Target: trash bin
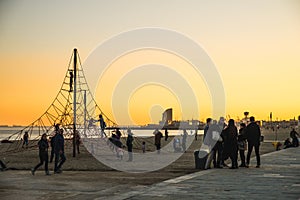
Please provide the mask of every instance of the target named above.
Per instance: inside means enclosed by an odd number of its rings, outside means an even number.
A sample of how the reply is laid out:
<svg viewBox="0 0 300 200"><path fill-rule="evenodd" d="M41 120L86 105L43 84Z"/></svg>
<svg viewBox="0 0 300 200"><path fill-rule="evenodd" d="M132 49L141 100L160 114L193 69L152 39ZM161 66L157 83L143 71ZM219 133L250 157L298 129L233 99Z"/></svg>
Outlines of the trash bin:
<svg viewBox="0 0 300 200"><path fill-rule="evenodd" d="M195 169L200 169L200 163L199 154L199 150L195 150L194 152L195 164Z"/></svg>
<svg viewBox="0 0 300 200"><path fill-rule="evenodd" d="M209 154L205 151L203 151L195 150L194 152L195 164L195 168L198 169L207 169L208 165L207 167L207 159ZM200 151L200 156L199 154Z"/></svg>

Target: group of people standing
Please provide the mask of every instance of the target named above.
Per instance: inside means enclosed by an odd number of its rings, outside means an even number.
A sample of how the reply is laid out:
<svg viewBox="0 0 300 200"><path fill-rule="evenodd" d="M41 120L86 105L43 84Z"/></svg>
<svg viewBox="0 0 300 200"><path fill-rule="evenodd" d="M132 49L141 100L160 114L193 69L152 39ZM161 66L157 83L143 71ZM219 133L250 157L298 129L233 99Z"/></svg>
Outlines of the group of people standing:
<svg viewBox="0 0 300 200"><path fill-rule="evenodd" d="M55 125L54 135L51 139L50 142L51 148L50 163L54 160L54 173L60 173L62 172L61 168L64 163L66 160L64 149L64 138L63 134L64 130L58 126L60 125L58 124ZM45 171L46 175L50 175L48 168L48 154L49 144L46 133L44 133L38 143L39 150L39 154L40 162L33 168L31 170L32 175L34 175L36 170L45 163Z"/></svg>
<svg viewBox="0 0 300 200"><path fill-rule="evenodd" d="M245 123L240 124L239 132L233 119L228 120L228 125L223 121L225 121L222 116L218 122L209 118L206 120L207 124L204 130L204 144L208 145L212 151L213 155L213 164L215 168L222 168L226 166L225 162L229 157L231 161L231 169L236 169L239 167L248 167L250 163L250 157L254 147L257 163L256 167L259 168L261 163L260 162L260 155L259 151L261 135L260 127L255 121L255 117L250 117L250 122L247 126ZM245 157L246 143L248 143L248 150L247 157ZM238 154L240 154L241 161L241 165L238 165Z"/></svg>

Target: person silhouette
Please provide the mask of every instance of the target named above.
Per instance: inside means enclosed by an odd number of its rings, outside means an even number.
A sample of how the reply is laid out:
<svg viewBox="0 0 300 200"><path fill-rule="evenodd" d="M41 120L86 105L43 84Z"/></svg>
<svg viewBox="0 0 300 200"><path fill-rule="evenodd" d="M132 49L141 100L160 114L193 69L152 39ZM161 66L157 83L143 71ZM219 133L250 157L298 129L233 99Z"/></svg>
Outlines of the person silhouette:
<svg viewBox="0 0 300 200"><path fill-rule="evenodd" d="M241 165L238 167L248 167L246 166L245 155L246 144L245 131L246 125L245 123L241 123L240 126L238 138L238 147L241 161Z"/></svg>
<svg viewBox="0 0 300 200"><path fill-rule="evenodd" d="M74 79L73 71L69 71L70 79L70 86L69 84L70 87L69 92L72 92L73 90L73 77Z"/></svg>
<svg viewBox="0 0 300 200"><path fill-rule="evenodd" d="M66 160L64 149L64 139L63 134L64 130L61 128L56 136L55 135L54 146L55 161L54 168L54 173L60 173L62 172L61 168L64 163Z"/></svg>
<svg viewBox="0 0 300 200"><path fill-rule="evenodd" d="M99 120L97 120L101 123L100 124L101 138L103 138L103 136L107 137L107 136L104 130L105 130L106 126L106 124L102 115L101 113L99 116Z"/></svg>
<svg viewBox="0 0 300 200"><path fill-rule="evenodd" d="M294 127L290 133L290 137L292 138L292 144L294 147L298 147L299 145L299 140L298 139L299 135L295 130L295 129Z"/></svg>
<svg viewBox="0 0 300 200"><path fill-rule="evenodd" d="M39 142L38 143L39 149L39 153L40 163L39 163L32 169L31 170L32 175L34 175L36 170L41 166L42 166L45 161L45 173L46 175L50 175L49 171L48 170L48 149L49 147L46 133L44 133L41 138Z"/></svg>
<svg viewBox="0 0 300 200"><path fill-rule="evenodd" d="M24 144L27 149L29 141L29 136L27 130L24 134L23 139L23 141L22 148L24 147Z"/></svg>
<svg viewBox="0 0 300 200"><path fill-rule="evenodd" d="M166 142L169 136L168 135L168 130L169 129L165 128L165 140Z"/></svg>
<svg viewBox="0 0 300 200"><path fill-rule="evenodd" d="M156 128L153 134L155 135L154 140L155 140L155 144L157 152L157 154L160 154L161 144L161 139L163 136L161 132L157 129Z"/></svg>
<svg viewBox="0 0 300 200"><path fill-rule="evenodd" d="M128 150L128 156L129 154L128 162L134 161L133 160L133 150L132 152L133 146L133 139L134 141L133 135L131 131L131 129L129 129L127 130L128 136L126 142L126 143Z"/></svg>
<svg viewBox="0 0 300 200"><path fill-rule="evenodd" d="M250 123L246 128L246 130L245 135L248 142L248 146L247 161L247 166L249 166L251 154L254 146L256 157L256 159L257 163L256 168L259 168L261 163L260 162L260 156L259 152L261 133L260 128L256 122L255 123L255 119L252 115L250 118Z"/></svg>

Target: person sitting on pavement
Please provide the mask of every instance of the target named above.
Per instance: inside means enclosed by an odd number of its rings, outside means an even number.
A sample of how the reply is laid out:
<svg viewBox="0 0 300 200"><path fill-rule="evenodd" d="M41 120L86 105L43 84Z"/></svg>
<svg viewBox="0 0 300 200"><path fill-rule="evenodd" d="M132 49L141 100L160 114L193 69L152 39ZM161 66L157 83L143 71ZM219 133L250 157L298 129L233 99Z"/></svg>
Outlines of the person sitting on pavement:
<svg viewBox="0 0 300 200"><path fill-rule="evenodd" d="M293 147L293 145L290 140L290 138L287 138L284 143L284 149L291 148L289 147Z"/></svg>
<svg viewBox="0 0 300 200"><path fill-rule="evenodd" d="M298 147L299 145L299 140L298 139L299 135L295 130L295 129L294 127L290 133L290 137L292 138L292 143L294 147Z"/></svg>

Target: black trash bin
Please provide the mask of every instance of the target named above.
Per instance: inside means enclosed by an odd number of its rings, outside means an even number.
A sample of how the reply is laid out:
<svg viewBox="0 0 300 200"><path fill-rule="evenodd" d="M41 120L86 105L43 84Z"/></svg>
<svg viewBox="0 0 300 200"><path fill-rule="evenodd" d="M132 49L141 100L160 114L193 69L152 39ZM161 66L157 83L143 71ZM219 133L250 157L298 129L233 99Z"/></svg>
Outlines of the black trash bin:
<svg viewBox="0 0 300 200"><path fill-rule="evenodd" d="M198 150L194 151L195 164L195 168L198 169L207 169L208 165L207 164L207 159L209 154L205 151L201 151ZM199 157L199 153L200 151L200 155Z"/></svg>
<svg viewBox="0 0 300 200"><path fill-rule="evenodd" d="M200 163L199 154L199 150L195 150L197 151L194 151L195 164L195 168L198 169L200 169Z"/></svg>

